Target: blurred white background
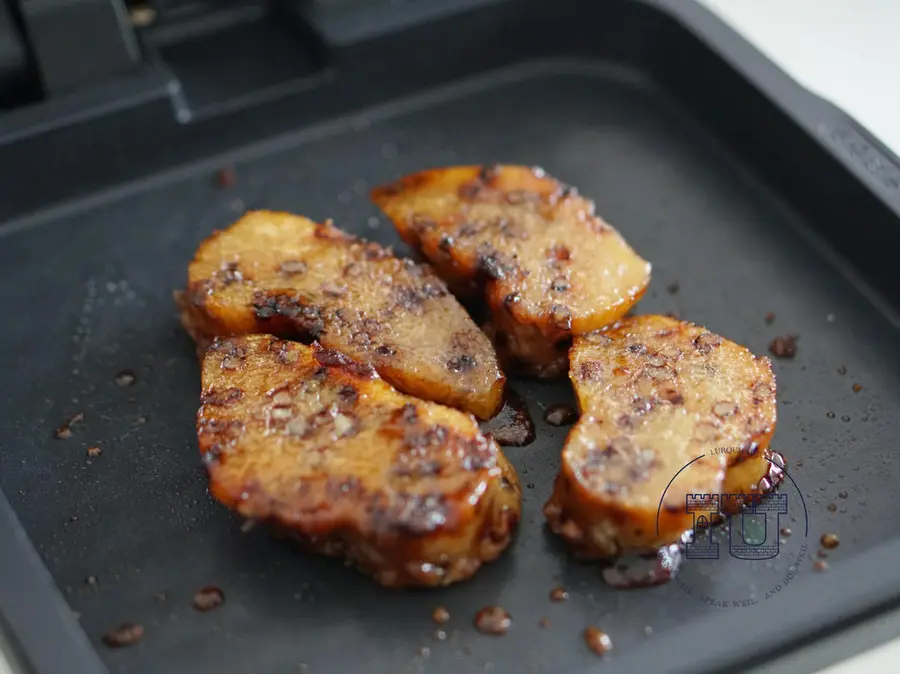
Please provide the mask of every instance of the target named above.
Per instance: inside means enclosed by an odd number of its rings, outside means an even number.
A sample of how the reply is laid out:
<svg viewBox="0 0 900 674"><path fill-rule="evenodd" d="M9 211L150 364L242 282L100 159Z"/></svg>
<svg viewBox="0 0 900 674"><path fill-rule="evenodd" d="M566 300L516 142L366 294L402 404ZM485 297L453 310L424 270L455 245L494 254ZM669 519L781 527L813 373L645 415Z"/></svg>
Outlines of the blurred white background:
<svg viewBox="0 0 900 674"><path fill-rule="evenodd" d="M797 81L842 108L893 150L895 154L900 155L900 0L699 0L703 4L712 9Z"/></svg>

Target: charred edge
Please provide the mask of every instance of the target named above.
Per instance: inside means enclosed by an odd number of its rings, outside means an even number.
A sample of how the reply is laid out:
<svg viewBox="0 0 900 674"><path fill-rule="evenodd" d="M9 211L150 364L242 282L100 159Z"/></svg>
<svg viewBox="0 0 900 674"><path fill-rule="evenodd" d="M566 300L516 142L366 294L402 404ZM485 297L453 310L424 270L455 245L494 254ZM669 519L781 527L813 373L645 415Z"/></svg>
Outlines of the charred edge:
<svg viewBox="0 0 900 674"><path fill-rule="evenodd" d="M236 343L230 339L217 338L209 347L209 351L222 354L219 364L222 370L236 370L240 368L247 355L247 351L245 347Z"/></svg>
<svg viewBox="0 0 900 674"><path fill-rule="evenodd" d="M454 519L453 507L444 494L438 493L427 493L425 494L401 494L388 501L383 494L376 495L371 514L372 525L376 532L415 537L423 537L441 529Z"/></svg>
<svg viewBox="0 0 900 674"><path fill-rule="evenodd" d="M357 237L350 234L334 226L331 220L327 220L322 223L315 223L315 228L313 234L314 238L323 239L337 242L352 243L359 241Z"/></svg>
<svg viewBox="0 0 900 674"><path fill-rule="evenodd" d="M459 229L456 234L458 238L467 238L476 235L481 230L475 223L465 222Z"/></svg>
<svg viewBox="0 0 900 674"><path fill-rule="evenodd" d="M393 197L401 194L408 190L413 191L430 181L431 177L430 172L424 171L418 173L409 175L399 179L387 185L376 188L372 191L372 198L377 202L381 201L385 197Z"/></svg>
<svg viewBox="0 0 900 674"><path fill-rule="evenodd" d="M419 239L425 234L437 229L438 225L436 221L432 219L423 217L418 215L413 215L411 221L411 228Z"/></svg>
<svg viewBox="0 0 900 674"><path fill-rule="evenodd" d="M661 398L671 404L676 406L683 405L685 400L683 395L676 390L669 388L661 392Z"/></svg>
<svg viewBox="0 0 900 674"><path fill-rule="evenodd" d="M572 323L572 314L569 308L560 304L553 304L551 307L551 319L557 328L566 331L571 331Z"/></svg>
<svg viewBox="0 0 900 674"><path fill-rule="evenodd" d="M284 340L273 337L270 342L268 348L269 352L273 354L283 365L292 365L297 363L300 359L300 354L298 350L294 348L294 343L289 341Z"/></svg>
<svg viewBox="0 0 900 674"><path fill-rule="evenodd" d="M556 243L547 252L547 257L552 260L559 261L569 261L571 258L571 251L566 245Z"/></svg>
<svg viewBox="0 0 900 674"><path fill-rule="evenodd" d="M519 512L513 508L498 508L494 506L494 511L491 517L487 517L480 533L482 541L487 540L496 545L505 545L518 528L520 517ZM501 488L511 488L512 485L501 484Z"/></svg>
<svg viewBox="0 0 900 674"><path fill-rule="evenodd" d="M438 249L444 253L448 254L448 255L452 253L453 247L455 245L455 241L453 237L449 235L445 234L440 237L437 245Z"/></svg>
<svg viewBox="0 0 900 674"><path fill-rule="evenodd" d="M239 266L237 262L228 262L223 264L219 273L218 274L222 279L225 286L244 281L242 272L239 270Z"/></svg>
<svg viewBox="0 0 900 674"><path fill-rule="evenodd" d="M213 293L215 284L211 279L205 279L193 282L188 285L185 291L185 297L190 304L198 308L204 307L209 296Z"/></svg>
<svg viewBox="0 0 900 674"><path fill-rule="evenodd" d="M398 286L392 289L392 298L394 305L407 311L419 311L426 301L430 299L439 299L447 296L447 291L443 286L436 282L429 282L419 287L402 286Z"/></svg>
<svg viewBox="0 0 900 674"><path fill-rule="evenodd" d="M732 454L728 457L732 459L731 467L736 466L756 456L760 449L758 443L755 441L748 441L741 444L737 453Z"/></svg>
<svg viewBox="0 0 900 674"><path fill-rule="evenodd" d="M393 257L391 251L376 243L370 243L365 244L363 248L363 253L366 260L375 262L384 260Z"/></svg>
<svg viewBox="0 0 900 674"><path fill-rule="evenodd" d="M481 182L489 185L497 180L500 172L500 167L496 164L483 165L479 172L478 178Z"/></svg>
<svg viewBox="0 0 900 674"><path fill-rule="evenodd" d="M551 283L550 288L552 291L560 293L566 292L570 288L570 284L567 278L560 276L554 279Z"/></svg>
<svg viewBox="0 0 900 674"><path fill-rule="evenodd" d="M560 185L559 195L561 199L564 199L572 197L577 197L579 193L577 189L574 186L563 184Z"/></svg>
<svg viewBox="0 0 900 674"><path fill-rule="evenodd" d="M243 423L239 420L205 419L199 423L197 428L198 436L198 442L202 452L202 460L207 469L211 470L214 466L224 464L227 449L233 446L240 437L244 429Z"/></svg>
<svg viewBox="0 0 900 674"><path fill-rule="evenodd" d="M359 377L368 379L374 377L374 368L369 364L357 362L341 352L334 349L321 347L315 350L315 359L321 366L339 367L350 373Z"/></svg>
<svg viewBox="0 0 900 674"><path fill-rule="evenodd" d="M512 312L512 308L516 305L521 302L521 297L519 293L508 293L503 299L503 305L508 311Z"/></svg>
<svg viewBox="0 0 900 674"><path fill-rule="evenodd" d="M473 370L476 368L477 364L475 357L467 354L464 354L447 361L446 366L451 371L459 373L468 372Z"/></svg>
<svg viewBox="0 0 900 674"><path fill-rule="evenodd" d="M284 293L268 293L263 290L254 294L252 306L256 319L262 322L268 322L278 318L286 319L293 328L298 331L301 336L310 339L317 339L325 329L324 320L318 307L306 304L297 296Z"/></svg>
<svg viewBox="0 0 900 674"><path fill-rule="evenodd" d="M220 391L211 390L201 397L201 404L206 405L224 407L228 407L239 401L243 396L243 392L240 388L233 387Z"/></svg>
<svg viewBox="0 0 900 674"><path fill-rule="evenodd" d="M351 385L343 385L338 392L338 400L345 405L353 405L358 400L359 394L358 390Z"/></svg>
<svg viewBox="0 0 900 674"><path fill-rule="evenodd" d="M513 190L505 193L505 201L511 205L519 205L529 203L537 203L543 200L540 193L529 190Z"/></svg>
<svg viewBox="0 0 900 674"><path fill-rule="evenodd" d="M458 190L458 195L462 200L472 201L478 198L483 188L483 184L480 181L476 180L461 185Z"/></svg>
<svg viewBox="0 0 900 674"><path fill-rule="evenodd" d="M326 482L325 487L326 497L332 502L336 502L342 499L352 498L356 499L365 494L365 488L359 478L354 476L338 478L331 478Z"/></svg>
<svg viewBox="0 0 900 674"><path fill-rule="evenodd" d="M692 341L694 348L700 353L704 355L709 354L712 350L721 345L722 341L722 337L710 332L704 332L694 338Z"/></svg>
<svg viewBox="0 0 900 674"><path fill-rule="evenodd" d="M475 351L481 343L481 338L483 338L483 333L474 329L465 331L456 331L451 337L451 345L456 352L468 352Z"/></svg>
<svg viewBox="0 0 900 674"><path fill-rule="evenodd" d="M498 252L493 251L481 255L478 259L477 273L481 276L490 280L495 281L506 279L516 268L514 264L505 263Z"/></svg>
<svg viewBox="0 0 900 674"><path fill-rule="evenodd" d="M407 403L397 412L398 420L406 424L414 424L418 419L418 410L415 404L411 403Z"/></svg>

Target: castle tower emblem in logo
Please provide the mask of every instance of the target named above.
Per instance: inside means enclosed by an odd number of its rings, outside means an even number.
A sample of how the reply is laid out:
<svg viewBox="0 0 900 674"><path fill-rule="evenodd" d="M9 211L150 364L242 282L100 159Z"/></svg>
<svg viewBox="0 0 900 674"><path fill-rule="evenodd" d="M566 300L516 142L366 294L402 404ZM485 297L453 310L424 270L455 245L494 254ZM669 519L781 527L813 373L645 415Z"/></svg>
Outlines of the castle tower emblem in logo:
<svg viewBox="0 0 900 674"><path fill-rule="evenodd" d="M736 558L747 560L764 560L776 557L779 552L780 515L788 513L787 494L778 494L764 499L758 495L743 498L744 505L742 511L730 517L730 533L729 546L731 555ZM734 498L731 494L726 499Z"/></svg>
<svg viewBox="0 0 900 674"><path fill-rule="evenodd" d="M734 494L688 494L686 498L686 512L692 514L694 523L693 533L686 545L685 557L691 559L719 559L719 544L713 540L711 524L721 511L726 512L729 526L729 552L733 558L747 560L763 560L777 557L779 549L780 516L788 513L787 495L783 494L769 496Z"/></svg>
<svg viewBox="0 0 900 674"><path fill-rule="evenodd" d="M687 494L686 499L686 512L692 514L694 519L693 533L686 545L686 557L692 559L719 559L719 544L712 539L712 523L719 512L719 495L701 494Z"/></svg>

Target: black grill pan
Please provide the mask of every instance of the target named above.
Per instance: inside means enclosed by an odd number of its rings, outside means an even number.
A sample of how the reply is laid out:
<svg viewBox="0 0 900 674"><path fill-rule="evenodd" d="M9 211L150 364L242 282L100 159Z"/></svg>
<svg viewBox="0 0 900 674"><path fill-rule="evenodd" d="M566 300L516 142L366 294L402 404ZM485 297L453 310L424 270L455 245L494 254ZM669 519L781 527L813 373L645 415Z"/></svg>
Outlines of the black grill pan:
<svg viewBox="0 0 900 674"><path fill-rule="evenodd" d="M100 139L87 124L63 137L71 148L36 169L23 139L0 148L4 193L0 231L0 355L0 485L8 503L0 500L0 626L16 644L17 656L38 674L370 672L375 673L736 671L891 606L900 598L900 523L891 504L899 474L900 349L895 254L900 238L900 177L895 158L846 116L798 87L704 9L681 2L472 2L352 42L353 21L317 27L343 37L331 66L306 88L212 117L184 124L129 120ZM568 385L513 381L538 423L536 443L507 451L526 485L522 531L507 555L482 569L472 581L440 591L389 592L336 562L305 555L260 531L247 531L207 494L193 427L199 387L194 349L177 322L172 296L199 241L249 208L289 209L405 250L366 195L370 187L428 166L492 162L535 164L580 189L654 267L654 280L639 312L676 312L763 353L775 335L799 335L796 358L776 361L781 403L775 445L789 460L790 538L779 556L761 563L730 558L685 564L677 582L649 589L615 590L602 582L596 566L576 563L544 528L541 508L549 494L566 430L542 423L543 407L572 400ZM483 637L472 628L473 613L489 603L509 609L516 623L505 637ZM142 623L146 636L135 646L112 651L100 642L104 632L124 621ZM589 624L609 632L615 648L601 663L579 636ZM205 615L190 608L194 592L209 584L225 591L225 605ZM85 416L68 440L55 439L53 430L78 412ZM842 545L817 558L822 533L838 533ZM235 186L217 186L214 174L225 165L234 165ZM127 368L138 377L133 387L118 387L114 376ZM551 603L547 594L559 584L571 593L567 603ZM430 617L441 604L452 619L438 628ZM766 599L794 563L795 579Z"/></svg>

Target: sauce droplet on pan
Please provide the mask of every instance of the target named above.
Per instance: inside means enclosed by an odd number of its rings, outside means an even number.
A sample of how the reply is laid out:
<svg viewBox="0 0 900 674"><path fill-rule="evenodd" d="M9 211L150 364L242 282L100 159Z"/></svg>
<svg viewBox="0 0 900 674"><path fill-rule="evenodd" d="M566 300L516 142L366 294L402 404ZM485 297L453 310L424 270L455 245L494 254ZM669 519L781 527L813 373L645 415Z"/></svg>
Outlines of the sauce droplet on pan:
<svg viewBox="0 0 900 674"><path fill-rule="evenodd" d="M550 591L550 597L551 601L556 602L562 602L566 601L569 597L569 593L562 587L557 587Z"/></svg>
<svg viewBox="0 0 900 674"><path fill-rule="evenodd" d="M792 359L796 354L797 347L796 345L797 337L793 335L778 336L769 343L769 351L777 358Z"/></svg>
<svg viewBox="0 0 900 674"><path fill-rule="evenodd" d="M224 594L221 589L213 586L209 586L203 588L197 592L192 602L193 607L197 610L203 612L207 612L219 607L225 600Z"/></svg>
<svg viewBox="0 0 900 674"><path fill-rule="evenodd" d="M548 408L544 415L545 422L556 427L571 425L577 418L577 413L570 405L562 404L557 404Z"/></svg>
<svg viewBox="0 0 900 674"><path fill-rule="evenodd" d="M117 385L121 387L129 387L133 385L137 378L135 373L131 370L125 369L116 374L115 379Z"/></svg>
<svg viewBox="0 0 900 674"><path fill-rule="evenodd" d="M519 447L531 444L535 438L535 427L526 404L514 390L508 389L506 403L500 413L493 419L482 424L481 428L484 433L492 436L496 442L502 446L515 446Z"/></svg>
<svg viewBox="0 0 900 674"><path fill-rule="evenodd" d="M613 645L609 635L594 626L590 626L583 631L583 637L586 644L596 655L603 656L612 649Z"/></svg>
<svg viewBox="0 0 900 674"><path fill-rule="evenodd" d="M108 647L115 648L128 646L136 643L141 640L144 634L144 629L142 625L133 623L123 623L103 636L103 641Z"/></svg>
<svg viewBox="0 0 900 674"><path fill-rule="evenodd" d="M233 188L237 182L237 175L235 169L232 167L222 167L217 171L216 178L216 182L217 186L223 189Z"/></svg>
<svg viewBox="0 0 900 674"><path fill-rule="evenodd" d="M477 630L485 635L500 636L506 634L512 626L512 618L508 612L498 606L489 606L479 610L475 617L474 624Z"/></svg>
<svg viewBox="0 0 900 674"><path fill-rule="evenodd" d="M601 570L601 576L606 584L618 589L629 589L658 586L667 582L676 576L683 560L683 544L674 543L661 548L655 553L644 555L631 555L618 558L615 562Z"/></svg>
<svg viewBox="0 0 900 674"><path fill-rule="evenodd" d="M71 427L79 422L83 421L84 417L83 413L77 413L71 417L68 421L55 430L55 436L59 439L68 439L72 437L73 433Z"/></svg>
<svg viewBox="0 0 900 674"><path fill-rule="evenodd" d="M825 533L820 537L820 542L823 547L827 549L832 549L837 548L840 544L840 540L837 534L831 533Z"/></svg>

